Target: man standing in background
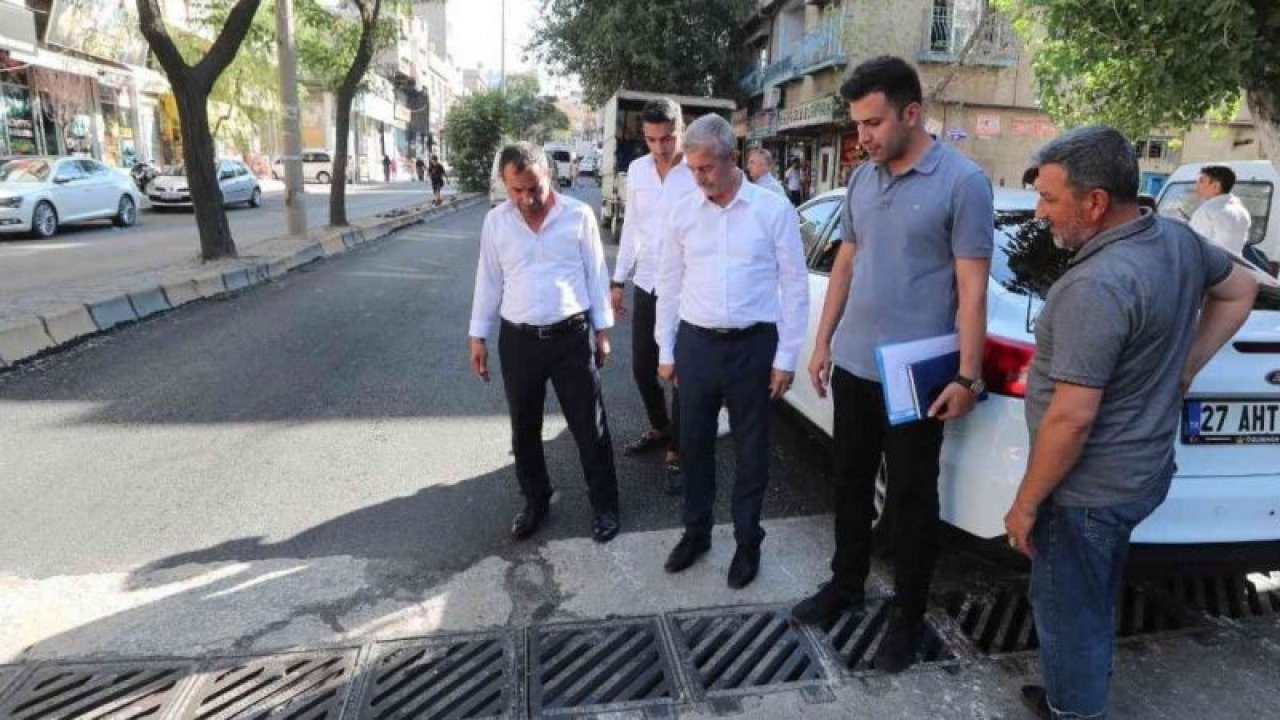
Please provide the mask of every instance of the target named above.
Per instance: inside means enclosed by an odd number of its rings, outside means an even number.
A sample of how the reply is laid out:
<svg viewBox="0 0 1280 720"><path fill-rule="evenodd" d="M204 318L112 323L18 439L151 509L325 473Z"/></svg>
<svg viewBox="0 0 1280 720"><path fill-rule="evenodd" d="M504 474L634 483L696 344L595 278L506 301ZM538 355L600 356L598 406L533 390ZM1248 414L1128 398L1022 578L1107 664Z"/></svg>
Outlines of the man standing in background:
<svg viewBox="0 0 1280 720"><path fill-rule="evenodd" d="M1232 193L1236 180L1235 172L1224 166L1205 166L1201 170L1194 190L1202 202L1189 219L1192 229L1216 245L1237 255L1242 255L1248 241L1252 220L1248 211L1240 200Z"/></svg>
<svg viewBox="0 0 1280 720"><path fill-rule="evenodd" d="M773 175L774 163L772 155L766 148L753 148L748 152L747 163L747 173L752 182L787 199L788 194L781 184Z"/></svg>

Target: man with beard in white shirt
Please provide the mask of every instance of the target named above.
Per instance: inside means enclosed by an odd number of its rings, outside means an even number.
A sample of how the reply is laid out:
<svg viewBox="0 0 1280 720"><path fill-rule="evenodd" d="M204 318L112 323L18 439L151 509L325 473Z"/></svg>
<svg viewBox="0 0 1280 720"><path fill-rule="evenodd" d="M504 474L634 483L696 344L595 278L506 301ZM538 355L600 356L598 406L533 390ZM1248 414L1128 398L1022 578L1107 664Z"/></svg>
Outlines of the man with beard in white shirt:
<svg viewBox="0 0 1280 720"><path fill-rule="evenodd" d="M619 532L618 495L611 439L606 420L599 373L610 353L608 330L614 322L608 294L608 271L594 213L588 205L554 191L546 152L524 141L503 148L498 165L510 199L488 212L482 230L469 335L472 371L484 382L489 382L487 338L498 328L501 371L510 414L516 474L526 505L513 521L511 534L517 541L535 534L548 513L552 490L543 450L542 431L546 383L550 380L580 454L593 513L592 538L604 544Z"/></svg>

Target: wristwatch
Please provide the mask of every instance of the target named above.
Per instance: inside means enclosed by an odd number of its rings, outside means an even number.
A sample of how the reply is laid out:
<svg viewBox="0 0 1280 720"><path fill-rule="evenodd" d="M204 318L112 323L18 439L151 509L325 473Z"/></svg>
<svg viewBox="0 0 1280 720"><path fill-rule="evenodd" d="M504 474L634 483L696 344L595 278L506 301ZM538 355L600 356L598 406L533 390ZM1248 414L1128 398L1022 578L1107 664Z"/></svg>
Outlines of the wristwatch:
<svg viewBox="0 0 1280 720"><path fill-rule="evenodd" d="M982 378L972 379L966 377L962 375L957 375L953 381L971 392L974 396L981 396L986 390L985 382Z"/></svg>

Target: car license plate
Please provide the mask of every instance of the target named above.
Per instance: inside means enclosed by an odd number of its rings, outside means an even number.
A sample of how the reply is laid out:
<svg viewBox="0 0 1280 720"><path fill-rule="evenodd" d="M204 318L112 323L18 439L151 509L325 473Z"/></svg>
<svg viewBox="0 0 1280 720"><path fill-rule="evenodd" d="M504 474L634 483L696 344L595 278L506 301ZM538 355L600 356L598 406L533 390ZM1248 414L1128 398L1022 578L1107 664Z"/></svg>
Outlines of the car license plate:
<svg viewBox="0 0 1280 720"><path fill-rule="evenodd" d="M181 196L176 192L166 192L161 195L166 199L171 199L169 200L177 199Z"/></svg>
<svg viewBox="0 0 1280 720"><path fill-rule="evenodd" d="M1280 399L1266 400L1223 400L1198 399L1184 401L1182 440L1187 444L1280 444Z"/></svg>

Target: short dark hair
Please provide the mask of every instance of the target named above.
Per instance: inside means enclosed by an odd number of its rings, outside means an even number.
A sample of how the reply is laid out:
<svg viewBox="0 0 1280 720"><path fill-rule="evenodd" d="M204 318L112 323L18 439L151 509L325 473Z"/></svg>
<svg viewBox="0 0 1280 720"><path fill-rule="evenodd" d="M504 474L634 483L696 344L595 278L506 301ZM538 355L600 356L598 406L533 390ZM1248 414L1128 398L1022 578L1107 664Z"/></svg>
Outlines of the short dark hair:
<svg viewBox="0 0 1280 720"><path fill-rule="evenodd" d="M1108 126L1096 125L1074 129L1052 140L1038 150L1033 159L1034 166L1038 168L1048 164L1058 164L1064 168L1071 185L1077 193L1100 189L1108 193L1115 202L1129 204L1136 203L1139 183L1139 171L1134 145L1118 131Z"/></svg>
<svg viewBox="0 0 1280 720"><path fill-rule="evenodd" d="M647 102L641 113L641 123L670 123L675 131L680 131L683 127L683 119L681 107L673 100L664 97Z"/></svg>
<svg viewBox="0 0 1280 720"><path fill-rule="evenodd" d="M1200 174L1206 176L1219 183L1223 193L1230 193L1232 190L1236 181L1236 174L1228 167L1220 165L1203 166L1200 170Z"/></svg>
<svg viewBox="0 0 1280 720"><path fill-rule="evenodd" d="M913 67L901 58L893 56L881 56L863 62L853 69L844 81L840 89L841 96L848 102L854 102L876 92L882 92L890 104L901 114L912 103L923 103L923 95L919 75Z"/></svg>
<svg viewBox="0 0 1280 720"><path fill-rule="evenodd" d="M526 141L522 141L507 145L503 148L500 154L498 170L500 178L505 172L505 168L510 165L518 172L534 169L541 169L545 175L550 173L545 151Z"/></svg>

